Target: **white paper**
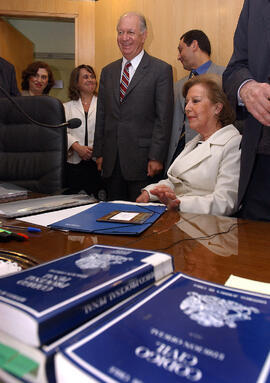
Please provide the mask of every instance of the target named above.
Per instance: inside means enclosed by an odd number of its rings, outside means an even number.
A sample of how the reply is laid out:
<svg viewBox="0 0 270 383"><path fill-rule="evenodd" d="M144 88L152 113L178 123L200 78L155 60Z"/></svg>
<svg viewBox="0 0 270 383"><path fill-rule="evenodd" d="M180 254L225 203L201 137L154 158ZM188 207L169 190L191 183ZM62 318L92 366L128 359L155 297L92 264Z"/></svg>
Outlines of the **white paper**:
<svg viewBox="0 0 270 383"><path fill-rule="evenodd" d="M81 212L92 207L96 205L97 204L87 204L89 205L85 205L64 209L51 212L38 214L34 215L17 218L17 220L46 227L47 226L52 224L60 220L65 219L71 216Z"/></svg>
<svg viewBox="0 0 270 383"><path fill-rule="evenodd" d="M110 218L110 220L118 220L129 221L131 220L139 214L141 213L133 212L121 212L117 214Z"/></svg>
<svg viewBox="0 0 270 383"><path fill-rule="evenodd" d="M269 294L270 296L270 283L267 283L253 280L240 277L234 275L230 275L230 276L227 281L226 280L225 286L237 288L250 291L257 292L264 294Z"/></svg>

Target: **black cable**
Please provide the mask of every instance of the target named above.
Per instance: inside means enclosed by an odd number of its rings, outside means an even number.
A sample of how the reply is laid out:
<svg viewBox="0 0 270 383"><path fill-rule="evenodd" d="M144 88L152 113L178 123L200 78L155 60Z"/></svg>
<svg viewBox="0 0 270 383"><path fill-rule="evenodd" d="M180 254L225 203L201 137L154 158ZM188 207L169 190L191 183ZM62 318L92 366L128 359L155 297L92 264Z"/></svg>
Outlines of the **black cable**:
<svg viewBox="0 0 270 383"><path fill-rule="evenodd" d="M73 129L78 128L81 124L81 120L78 118L74 118L69 120L69 121L56 125L52 125L44 123L39 122L35 120L24 111L21 107L9 94L1 85L0 87L0 91L8 98L10 102L12 102L15 106L28 120L37 125L42 126L48 128L56 128L67 127L71 129Z"/></svg>
<svg viewBox="0 0 270 383"><path fill-rule="evenodd" d="M187 241L202 240L206 240L214 238L215 236L229 233L229 232L240 225L247 224L243 222L244 223L235 223L230 226L226 231L214 233L204 236L198 237L194 237L181 239L172 243L168 246L164 248L155 249L151 249L151 251L165 251L174 246L182 242ZM132 241L125 245L125 246L129 246L146 238L160 233L160 230L159 232L155 232L141 238L135 239L137 240Z"/></svg>

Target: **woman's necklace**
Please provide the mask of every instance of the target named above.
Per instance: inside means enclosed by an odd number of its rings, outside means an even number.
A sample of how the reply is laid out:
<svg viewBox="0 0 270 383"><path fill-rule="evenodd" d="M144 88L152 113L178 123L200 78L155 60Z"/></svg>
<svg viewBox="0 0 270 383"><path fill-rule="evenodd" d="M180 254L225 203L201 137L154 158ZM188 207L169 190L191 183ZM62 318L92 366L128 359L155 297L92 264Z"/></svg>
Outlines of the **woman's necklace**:
<svg viewBox="0 0 270 383"><path fill-rule="evenodd" d="M82 101L82 104L86 106L90 105L91 101Z"/></svg>

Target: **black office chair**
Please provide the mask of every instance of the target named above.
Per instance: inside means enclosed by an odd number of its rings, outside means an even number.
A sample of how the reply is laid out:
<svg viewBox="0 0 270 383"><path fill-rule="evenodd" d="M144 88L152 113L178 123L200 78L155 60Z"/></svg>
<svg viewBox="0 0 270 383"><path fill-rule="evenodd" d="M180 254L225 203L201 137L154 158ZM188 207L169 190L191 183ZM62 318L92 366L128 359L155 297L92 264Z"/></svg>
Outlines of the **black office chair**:
<svg viewBox="0 0 270 383"><path fill-rule="evenodd" d="M12 183L28 189L34 192L49 194L58 192L64 187L66 158L67 152L67 140L66 127L51 128L40 126L32 122L7 98L0 98L0 181ZM22 110L33 119L39 122L52 125L58 125L65 122L65 115L63 105L58 99L47 96L27 96L13 98Z"/></svg>

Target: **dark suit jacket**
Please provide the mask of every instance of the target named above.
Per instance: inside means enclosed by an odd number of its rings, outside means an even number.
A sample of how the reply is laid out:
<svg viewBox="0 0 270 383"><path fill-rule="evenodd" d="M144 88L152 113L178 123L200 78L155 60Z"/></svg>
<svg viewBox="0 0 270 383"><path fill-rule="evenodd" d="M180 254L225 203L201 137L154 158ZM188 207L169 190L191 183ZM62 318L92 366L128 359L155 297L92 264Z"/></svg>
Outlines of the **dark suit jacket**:
<svg viewBox="0 0 270 383"><path fill-rule="evenodd" d="M246 79L253 79L259 82L269 82L270 70L270 0L245 0L234 37L234 51L231 59L223 75L223 83L224 89L231 102L235 107L238 113L238 119L245 119L243 131L241 165L239 188L239 195L238 204L240 205L247 187L249 180L251 176L256 154L256 150L262 133L262 125L255 119L242 107L238 107L237 92L239 87Z"/></svg>
<svg viewBox="0 0 270 383"><path fill-rule="evenodd" d="M14 66L7 61L0 57L0 86L1 86L12 96L18 96L20 95L19 91L17 87L16 76ZM0 97L5 97L5 95L3 95L0 89Z"/></svg>
<svg viewBox="0 0 270 383"><path fill-rule="evenodd" d="M103 157L103 177L111 176L118 153L124 179L134 181L147 179L147 168L148 160L155 160L165 163L171 131L173 110L173 86L172 69L170 65L156 58L150 56L145 52L141 61L129 85L124 99L121 104L119 99L122 58L103 68L100 79L93 156L98 157Z"/></svg>

